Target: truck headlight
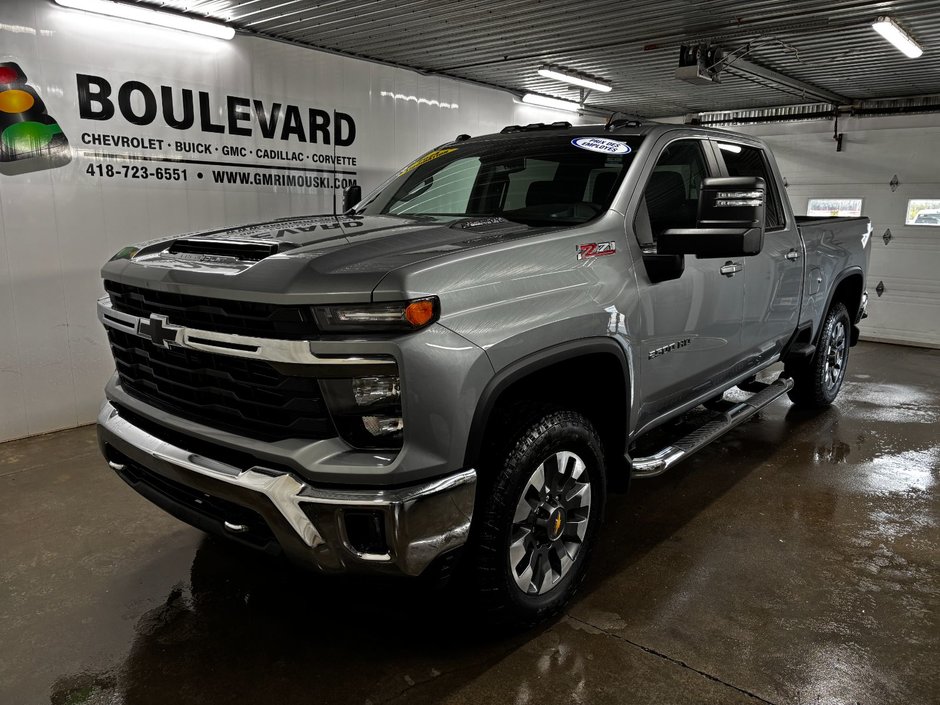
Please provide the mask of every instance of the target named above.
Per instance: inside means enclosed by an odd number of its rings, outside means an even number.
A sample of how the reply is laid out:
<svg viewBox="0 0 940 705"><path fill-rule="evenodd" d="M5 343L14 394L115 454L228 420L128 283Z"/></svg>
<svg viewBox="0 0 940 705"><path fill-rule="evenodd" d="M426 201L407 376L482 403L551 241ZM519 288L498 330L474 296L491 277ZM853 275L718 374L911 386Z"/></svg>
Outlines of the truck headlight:
<svg viewBox="0 0 940 705"><path fill-rule="evenodd" d="M313 306L313 312L320 330L325 333L414 331L425 327L438 320L440 313L440 302L436 296L406 301L365 304L333 305Z"/></svg>
<svg viewBox="0 0 940 705"><path fill-rule="evenodd" d="M396 449L402 446L404 423L402 416L400 381L397 375L378 376L338 379L321 379L320 383L326 401L340 436L354 447L374 449Z"/></svg>
<svg viewBox="0 0 940 705"><path fill-rule="evenodd" d="M376 402L400 399L400 385L398 376L383 376L381 377L370 377L356 378L352 380L353 394L358 405L367 406Z"/></svg>

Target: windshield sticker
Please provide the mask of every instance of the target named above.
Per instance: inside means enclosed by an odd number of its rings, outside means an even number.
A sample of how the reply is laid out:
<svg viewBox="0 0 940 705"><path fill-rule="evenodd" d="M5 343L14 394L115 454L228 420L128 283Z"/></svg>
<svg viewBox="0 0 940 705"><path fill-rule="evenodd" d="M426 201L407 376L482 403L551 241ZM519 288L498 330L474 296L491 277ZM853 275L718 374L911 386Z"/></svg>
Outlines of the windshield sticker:
<svg viewBox="0 0 940 705"><path fill-rule="evenodd" d="M578 148L594 152L609 154L629 154L632 150L626 143L615 140L597 137L582 137L571 140L571 144Z"/></svg>
<svg viewBox="0 0 940 705"><path fill-rule="evenodd" d="M446 149L440 149L432 151L419 158L407 166L399 172L398 177L422 165L447 154L457 151L457 148L448 148Z"/></svg>

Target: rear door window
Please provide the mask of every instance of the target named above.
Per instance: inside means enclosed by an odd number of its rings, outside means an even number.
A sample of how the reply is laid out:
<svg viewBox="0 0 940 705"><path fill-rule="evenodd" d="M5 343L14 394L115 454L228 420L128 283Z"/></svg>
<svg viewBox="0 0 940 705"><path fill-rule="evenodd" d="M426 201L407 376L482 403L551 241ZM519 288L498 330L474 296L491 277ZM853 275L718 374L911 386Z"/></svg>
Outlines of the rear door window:
<svg viewBox="0 0 940 705"><path fill-rule="evenodd" d="M759 148L736 144L719 142L717 145L729 176L734 177L757 177L765 180L767 191L766 216L766 225L768 230L778 230L785 227L786 221L779 192L763 150Z"/></svg>

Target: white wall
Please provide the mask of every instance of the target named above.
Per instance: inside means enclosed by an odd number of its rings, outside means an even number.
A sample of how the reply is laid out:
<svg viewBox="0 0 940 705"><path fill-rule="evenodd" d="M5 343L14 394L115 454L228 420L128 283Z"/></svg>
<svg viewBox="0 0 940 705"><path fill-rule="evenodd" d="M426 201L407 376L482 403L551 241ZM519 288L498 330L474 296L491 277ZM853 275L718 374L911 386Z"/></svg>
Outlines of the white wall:
<svg viewBox="0 0 940 705"><path fill-rule="evenodd" d="M167 140L162 150L110 149L131 156L181 157L171 144L176 140L207 142L213 146L303 150L306 155L332 152L332 147L259 137L257 123L252 137L209 134L197 128L177 131L158 121L140 127L118 115L104 122L79 118L76 74L92 74L106 78L115 90L126 81L140 81L158 91L161 85L210 93L213 120L223 119L225 95L346 112L357 122L356 142L336 152L357 159L355 178L367 191L423 151L463 133L480 134L496 131L508 124L569 119L574 115L520 105L507 93L259 39L207 40L176 32L81 13L34 0L4 0L0 5L0 62L16 61L69 139L73 156L68 165L19 175L0 174L0 441L92 422L112 366L103 331L95 318L95 300L102 294L98 269L107 258L127 244L168 234L301 214L330 211L333 189L211 184L211 168L165 162L137 162L124 157L109 162L116 167L139 165L187 168L187 184L87 174L89 164L108 165L81 141L84 134L109 134ZM289 162L254 157L241 160L249 173L272 173L256 166L263 163L289 166ZM142 113L143 100L138 93L131 104ZM224 159L219 153L201 159Z"/></svg>
<svg viewBox="0 0 940 705"><path fill-rule="evenodd" d="M839 131L844 133L842 152L836 152L832 121L737 127L732 129L760 136L769 143L788 182L789 197L797 214L805 214L809 198L842 197L863 198L863 214L871 219L874 231L868 286L870 296L869 317L862 324L863 338L940 347L940 227L904 225L908 199L925 198L940 199L940 114L839 120ZM885 292L879 299L874 290L879 281L884 281ZM896 174L901 185L894 192L889 184ZM893 237L886 246L882 238L889 228Z"/></svg>

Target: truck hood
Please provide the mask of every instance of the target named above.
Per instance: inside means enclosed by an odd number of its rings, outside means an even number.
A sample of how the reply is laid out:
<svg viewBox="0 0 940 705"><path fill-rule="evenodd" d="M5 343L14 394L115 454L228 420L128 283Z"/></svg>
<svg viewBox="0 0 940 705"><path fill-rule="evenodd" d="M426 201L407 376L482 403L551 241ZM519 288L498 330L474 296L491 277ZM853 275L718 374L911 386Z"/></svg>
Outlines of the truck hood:
<svg viewBox="0 0 940 705"><path fill-rule="evenodd" d="M103 277L132 285L181 293L282 303L297 302L360 302L370 300L372 291L391 270L471 248L536 234L559 227L532 227L496 217L463 218L449 220L392 216L312 216L276 220L231 228L202 231L150 242L123 250L102 268Z"/></svg>

